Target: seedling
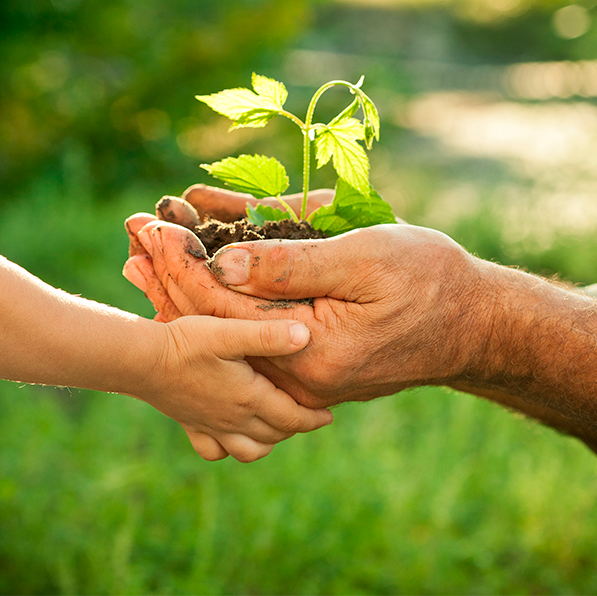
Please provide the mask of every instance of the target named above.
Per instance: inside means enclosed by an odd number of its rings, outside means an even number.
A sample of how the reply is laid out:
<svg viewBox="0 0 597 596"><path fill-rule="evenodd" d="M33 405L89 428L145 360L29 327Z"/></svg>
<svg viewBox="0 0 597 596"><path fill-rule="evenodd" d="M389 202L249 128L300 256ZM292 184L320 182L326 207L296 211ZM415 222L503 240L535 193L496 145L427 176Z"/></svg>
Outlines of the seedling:
<svg viewBox="0 0 597 596"><path fill-rule="evenodd" d="M355 84L340 80L330 81L319 88L310 101L304 121L283 108L289 93L283 83L254 73L252 77L252 90L245 88L228 89L209 95L197 95L197 99L233 121L230 131L240 128L261 128L278 115L288 118L300 128L303 136L303 198L300 218L306 220L330 237L356 228L385 223L396 223L391 208L369 184L369 162L365 149L371 149L374 140L379 140L380 124L378 112L372 100L362 91L363 77ZM251 193L255 198L275 197L285 210L259 205L247 209L248 220L260 226L266 221L291 218L298 222L299 218L281 196L290 184L284 165L274 158L261 155L241 155L201 166L213 176L239 191ZM322 207L306 218L306 212L310 178L312 144L318 169L331 162L338 176L335 197L331 205ZM346 87L355 96L353 101L327 124L313 122L315 108L324 91L336 86ZM360 107L363 121L354 117Z"/></svg>

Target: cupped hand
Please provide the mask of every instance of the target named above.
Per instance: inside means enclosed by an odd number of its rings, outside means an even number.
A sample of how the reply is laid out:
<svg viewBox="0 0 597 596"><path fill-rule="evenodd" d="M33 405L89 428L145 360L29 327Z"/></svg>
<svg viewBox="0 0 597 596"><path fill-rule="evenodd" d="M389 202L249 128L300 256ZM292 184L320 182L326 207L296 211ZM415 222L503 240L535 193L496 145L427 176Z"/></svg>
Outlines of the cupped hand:
<svg viewBox="0 0 597 596"><path fill-rule="evenodd" d="M254 206L258 204L280 208L279 202L274 198L257 200L251 195L213 187L202 184L190 186L184 193L182 198L165 196L156 204L156 215L145 213L139 213L127 219L125 225L129 238L129 256L146 253L137 238L136 231L144 224L157 219L178 224L193 230L195 226L209 217L225 222L233 222L246 216L247 205ZM309 192L306 213L308 215L320 207L332 202L334 195L334 191L330 189L320 189ZM299 215L303 198L301 193L285 196L286 203Z"/></svg>
<svg viewBox="0 0 597 596"><path fill-rule="evenodd" d="M154 304L162 320L171 320L181 315L198 314L250 319L292 318L304 322L310 329L311 341L303 351L283 358L251 358L251 365L302 404L315 408L352 400L366 400L396 392L411 386L445 383L464 376L483 338L475 337L470 321L484 313L476 313L476 260L444 234L428 229L405 225L383 225L354 231L331 239L296 241L266 241L237 244L220 250L209 264L201 255L202 247L195 235L179 225L133 220L133 233L147 253L130 258L125 267L125 277L143 289ZM268 302L312 298L312 304Z"/></svg>
<svg viewBox="0 0 597 596"><path fill-rule="evenodd" d="M201 184L190 186L184 193L182 198L193 206L201 219L210 216L223 222L231 222L245 217L247 204L254 206L260 204L280 208L279 202L273 198L256 200L252 195L208 186ZM333 199L334 191L330 189L320 189L309 192L306 212L307 216L321 206L330 203ZM302 193L286 195L284 199L297 215L300 213L303 197ZM168 219L174 223L181 223L180 221Z"/></svg>

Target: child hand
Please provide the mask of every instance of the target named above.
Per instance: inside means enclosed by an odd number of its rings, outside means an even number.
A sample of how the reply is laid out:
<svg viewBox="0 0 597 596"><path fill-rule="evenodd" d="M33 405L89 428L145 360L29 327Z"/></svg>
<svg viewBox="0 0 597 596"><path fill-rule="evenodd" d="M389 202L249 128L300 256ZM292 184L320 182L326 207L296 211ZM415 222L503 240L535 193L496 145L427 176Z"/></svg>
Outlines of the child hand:
<svg viewBox="0 0 597 596"><path fill-rule="evenodd" d="M229 454L241 462L250 462L266 456L272 451L274 444L290 437L297 432L308 432L331 423L333 418L328 409L309 409L298 404L286 393L275 386L243 360L247 356L262 356L267 357L288 355L300 350L309 342L309 330L300 322L283 320L259 321L224 319L201 316L188 316L169 323L156 325L161 335L159 339L164 347L140 397L182 425L194 448L204 459L212 461L224 458Z"/></svg>

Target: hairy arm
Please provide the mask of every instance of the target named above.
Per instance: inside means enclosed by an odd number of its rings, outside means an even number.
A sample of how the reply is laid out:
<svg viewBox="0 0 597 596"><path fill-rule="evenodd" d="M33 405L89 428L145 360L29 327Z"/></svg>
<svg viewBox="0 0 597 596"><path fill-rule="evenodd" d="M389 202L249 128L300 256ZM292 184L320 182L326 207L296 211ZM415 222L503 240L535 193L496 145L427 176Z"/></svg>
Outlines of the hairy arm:
<svg viewBox="0 0 597 596"><path fill-rule="evenodd" d="M564 288L532 275L483 261L477 259L476 266L478 272L477 297L483 314L472 319L468 324L473 326L473 334L483 338L479 352L472 355L471 362L464 374L450 385L454 388L488 398L503 405L523 412L565 432L578 436L594 449L597 444L597 303L594 299Z"/></svg>

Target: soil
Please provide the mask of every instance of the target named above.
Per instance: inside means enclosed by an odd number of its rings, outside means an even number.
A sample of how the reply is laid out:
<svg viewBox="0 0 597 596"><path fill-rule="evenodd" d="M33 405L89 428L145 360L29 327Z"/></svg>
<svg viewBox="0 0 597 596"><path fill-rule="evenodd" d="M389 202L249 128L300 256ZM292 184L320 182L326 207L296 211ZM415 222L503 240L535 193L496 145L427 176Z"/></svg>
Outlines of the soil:
<svg viewBox="0 0 597 596"><path fill-rule="evenodd" d="M204 246L210 259L222 247L232 243L269 239L319 239L327 237L321 231L314 228L307 222L303 220L297 223L292 220L282 220L278 222L268 221L261 227L251 223L247 220L243 219L230 223L226 223L209 218L203 223L194 227L194 231ZM263 304L258 305L257 308L267 311L274 309L292 309L298 304L313 305L313 299L267 301ZM203 259L205 255L196 255ZM213 266L208 262L209 267Z"/></svg>
<svg viewBox="0 0 597 596"><path fill-rule="evenodd" d="M195 227L194 231L204 246L210 259L221 247L231 243L270 239L318 239L327 237L320 231L315 229L306 221L295 222L287 219L276 222L270 221L265 223L263 227L257 226L244 219L231 223L226 223L213 219L208 219L207 221Z"/></svg>

